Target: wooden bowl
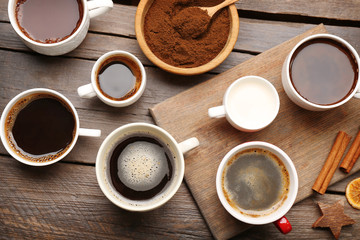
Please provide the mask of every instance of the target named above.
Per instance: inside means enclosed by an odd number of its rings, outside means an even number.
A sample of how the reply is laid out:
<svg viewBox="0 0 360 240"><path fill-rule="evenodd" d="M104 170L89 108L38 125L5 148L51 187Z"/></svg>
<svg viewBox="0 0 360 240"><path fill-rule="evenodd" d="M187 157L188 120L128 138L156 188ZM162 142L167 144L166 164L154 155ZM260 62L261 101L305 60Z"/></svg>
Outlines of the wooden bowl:
<svg viewBox="0 0 360 240"><path fill-rule="evenodd" d="M141 0L137 8L135 19L135 31L138 43L139 43L140 47L149 60L159 67L164 70L175 74L184 75L194 75L204 73L216 67L224 61L233 49L238 37L239 29L239 17L237 11L236 6L233 4L228 7L230 19L230 30L228 39L224 47L218 55L213 59L209 62L203 65L196 67L190 68L186 68L176 67L168 64L163 61L156 56L151 50L148 46L145 40L144 33L144 23L147 12L154 0Z"/></svg>

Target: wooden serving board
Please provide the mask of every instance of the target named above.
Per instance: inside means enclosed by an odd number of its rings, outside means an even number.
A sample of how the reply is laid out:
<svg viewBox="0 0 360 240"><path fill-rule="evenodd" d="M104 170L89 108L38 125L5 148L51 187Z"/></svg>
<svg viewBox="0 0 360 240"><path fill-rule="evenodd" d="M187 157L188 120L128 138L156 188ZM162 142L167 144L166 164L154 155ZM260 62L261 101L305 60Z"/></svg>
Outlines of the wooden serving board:
<svg viewBox="0 0 360 240"><path fill-rule="evenodd" d="M185 179L207 223L215 238L220 239L225 239L235 236L249 227L249 226L231 217L222 206L216 194L215 181L216 171L221 160L228 151L239 144L249 141L265 141L278 146L288 154L295 164L299 178L299 190L297 198L297 202L313 194L311 188L329 152L338 131L342 130L354 137L358 131L360 115L360 100L353 99L341 107L324 112L313 112L305 110L292 103L285 93L281 83L281 71L283 62L288 54L298 41L312 34L327 32L322 24L259 55L254 57L215 77L175 96L149 109L157 125L165 129L180 142L191 137L198 137L201 146L189 152L185 157L186 161ZM227 87L235 80L245 75L257 75L265 78L272 82L280 95L280 110L278 116L272 124L259 132L247 133L236 130L224 119L212 119L207 116L208 108L222 104L222 98ZM348 176L339 170L337 170L332 180L332 184ZM360 164L356 164L351 174L360 169ZM300 219L288 219L293 222Z"/></svg>

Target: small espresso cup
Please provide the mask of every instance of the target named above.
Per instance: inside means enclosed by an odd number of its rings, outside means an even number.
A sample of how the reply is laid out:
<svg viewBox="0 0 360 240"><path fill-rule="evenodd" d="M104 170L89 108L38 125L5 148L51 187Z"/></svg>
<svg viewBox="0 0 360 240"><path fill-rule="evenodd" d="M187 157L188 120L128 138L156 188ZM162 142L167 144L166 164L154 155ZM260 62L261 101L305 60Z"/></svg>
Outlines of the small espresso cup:
<svg viewBox="0 0 360 240"><path fill-rule="evenodd" d="M119 50L115 50L102 55L95 63L92 69L91 76L91 83L78 87L78 95L82 98L92 98L96 96L106 104L115 107L123 107L131 105L139 99L145 90L146 84L146 73L144 67L138 58L128 52ZM110 66L115 66L115 63L119 65L110 70ZM104 72L108 70L108 73Z"/></svg>
<svg viewBox="0 0 360 240"><path fill-rule="evenodd" d="M247 132L253 132L261 130L270 124L277 116L280 106L280 102L278 94L274 86L267 80L258 76L245 76L240 78L231 84L227 89L223 98L223 105L210 108L208 111L208 115L212 118L217 118L226 117L227 121L234 127L239 130Z"/></svg>
<svg viewBox="0 0 360 240"><path fill-rule="evenodd" d="M16 15L17 9L16 11L17 4L22 0L9 0L8 5L8 15L12 26L15 31L26 45L31 49L38 53L51 56L55 56L65 54L73 50L81 44L87 34L90 22L90 19L103 14L109 11L113 6L112 0L94 0L90 1L84 0L80 0L80 12L82 16L80 23L71 35L58 42L52 42L48 43L40 41L35 40L31 38L21 29L25 29L19 25Z"/></svg>
<svg viewBox="0 0 360 240"><path fill-rule="evenodd" d="M129 211L142 212L152 210L161 206L171 199L177 191L181 184L183 179L185 166L183 154L199 145L198 140L194 137L179 143L167 132L163 129L155 125L144 123L131 123L118 128L111 133L103 142L98 152L96 160L96 174L98 183L105 196L112 202L119 207Z"/></svg>
<svg viewBox="0 0 360 240"><path fill-rule="evenodd" d="M313 111L323 111L335 108L344 104L354 97L360 99L360 88L359 73L360 61L359 56L355 49L345 40L337 36L329 34L316 34L305 38L296 44L287 57L284 62L282 70L282 85L288 97L297 105L305 109Z"/></svg>
<svg viewBox="0 0 360 240"><path fill-rule="evenodd" d="M33 88L25 91L17 95L8 103L3 112L0 121L0 134L3 145L10 155L22 163L33 166L43 166L52 164L64 158L72 150L76 143L79 136L99 137L101 134L101 130L80 128L79 125L79 118L76 110L72 103L63 95L56 91L44 88ZM48 99L54 100L55 105L48 105L52 109L57 109L62 105L65 110L61 110L61 115L57 112L52 111L47 113L52 115L51 119L44 120L40 120L36 129L34 123L36 116L30 119L23 116L29 116L24 114L23 109L29 114L44 116L45 112L38 107L33 107L36 100ZM63 138L65 131L68 138L62 146L47 152L35 153L28 148L34 148L34 145L37 149L39 145L44 144L47 146L55 139ZM47 124L48 122L51 130L58 129L62 131L54 131L57 133L53 136L48 136L50 132L39 131L40 128L44 129L41 124ZM20 114L22 114L19 127L16 127L16 133L19 137L16 139L14 127ZM27 140L25 144L23 139L28 138L31 133L31 140ZM70 118L70 128L66 127L69 123ZM58 119L65 116L66 118ZM64 111L66 115L62 114Z"/></svg>
<svg viewBox="0 0 360 240"><path fill-rule="evenodd" d="M218 168L216 178L216 184L217 194L224 208L234 217L242 222L254 225L261 225L273 222L282 233L288 233L292 228L290 224L284 215L288 212L294 203L298 190L298 176L294 165L288 155L279 148L269 143L257 141L240 144L229 151L222 160Z"/></svg>

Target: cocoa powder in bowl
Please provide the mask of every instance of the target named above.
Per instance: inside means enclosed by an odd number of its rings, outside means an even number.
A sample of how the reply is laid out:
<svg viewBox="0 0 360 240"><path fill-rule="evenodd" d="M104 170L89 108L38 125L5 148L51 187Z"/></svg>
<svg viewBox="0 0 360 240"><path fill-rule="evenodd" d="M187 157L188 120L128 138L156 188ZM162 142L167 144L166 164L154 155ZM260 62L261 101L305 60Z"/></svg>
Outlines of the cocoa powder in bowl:
<svg viewBox="0 0 360 240"><path fill-rule="evenodd" d="M146 43L153 53L156 56L164 62L175 67L192 68L206 64L216 57L224 47L228 39L230 30L230 17L227 8L221 10L213 16L207 28L204 33L198 36L191 27L185 29L186 26L182 26L176 23L179 23L178 15L180 11L188 7L201 6L207 7L217 5L224 0L210 0L206 1L196 0L154 0L153 4L151 5L146 14L144 24L144 35ZM195 24L201 24L204 20L201 14L190 17Z"/></svg>

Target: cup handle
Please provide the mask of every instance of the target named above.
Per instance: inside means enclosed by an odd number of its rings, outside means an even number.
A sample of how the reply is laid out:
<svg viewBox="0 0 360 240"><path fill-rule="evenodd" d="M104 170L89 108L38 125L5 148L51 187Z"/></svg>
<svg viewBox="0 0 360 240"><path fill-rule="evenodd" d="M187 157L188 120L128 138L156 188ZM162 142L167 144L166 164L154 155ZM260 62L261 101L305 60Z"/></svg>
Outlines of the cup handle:
<svg viewBox="0 0 360 240"><path fill-rule="evenodd" d="M189 151L198 146L199 146L199 142L197 138L196 137L192 137L192 138L186 140L180 143L179 144L180 151L184 154Z"/></svg>
<svg viewBox="0 0 360 240"><path fill-rule="evenodd" d="M214 118L220 118L225 117L226 112L225 110L225 106L223 105L221 106L213 107L209 109L208 108L208 113L209 117Z"/></svg>
<svg viewBox="0 0 360 240"><path fill-rule="evenodd" d="M285 234L289 233L292 229L292 227L290 223L286 217L284 216L278 220L274 222L274 224L281 233Z"/></svg>
<svg viewBox="0 0 360 240"><path fill-rule="evenodd" d="M87 5L89 10L89 17L92 18L96 17L105 13L109 11L113 8L113 4L112 0L90 0L92 1L87 1Z"/></svg>
<svg viewBox="0 0 360 240"><path fill-rule="evenodd" d="M360 87L359 87L354 95L355 98L360 98Z"/></svg>
<svg viewBox="0 0 360 240"><path fill-rule="evenodd" d="M96 93L92 86L91 82L90 84L88 84L81 86L77 89L78 95L82 98L91 98L96 96Z"/></svg>
<svg viewBox="0 0 360 240"><path fill-rule="evenodd" d="M83 128L79 128L79 136L95 137L100 137L101 135L101 130L95 129L89 129Z"/></svg>

